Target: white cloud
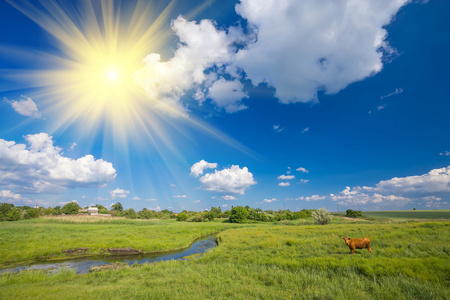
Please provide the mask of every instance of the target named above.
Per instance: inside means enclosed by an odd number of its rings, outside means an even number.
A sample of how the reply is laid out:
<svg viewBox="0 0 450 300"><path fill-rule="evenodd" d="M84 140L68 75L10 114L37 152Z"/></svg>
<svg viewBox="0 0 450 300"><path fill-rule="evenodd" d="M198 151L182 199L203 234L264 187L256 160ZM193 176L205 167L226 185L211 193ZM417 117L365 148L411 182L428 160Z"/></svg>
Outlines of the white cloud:
<svg viewBox="0 0 450 300"><path fill-rule="evenodd" d="M272 129L277 132L278 132L278 133L283 131L284 129L284 128L277 124L273 125Z"/></svg>
<svg viewBox="0 0 450 300"><path fill-rule="evenodd" d="M239 80L228 81L222 77L213 83L208 92L208 96L216 106L220 108L224 108L227 113L232 113L249 108L241 103L241 99L248 98L248 96L243 90L243 85Z"/></svg>
<svg viewBox="0 0 450 300"><path fill-rule="evenodd" d="M76 160L62 156L62 149L53 145L52 137L45 133L24 136L29 145L28 147L24 144L17 144L13 141L7 141L0 138L0 178L2 178L0 185L10 190L21 191L28 193L58 193L67 188L86 187L97 187L107 183L113 181L116 176L116 172L111 163L100 159L95 160L92 155L87 155Z"/></svg>
<svg viewBox="0 0 450 300"><path fill-rule="evenodd" d="M237 200L237 198L231 195L224 195L223 197L222 195L222 200L232 201L233 200Z"/></svg>
<svg viewBox="0 0 450 300"><path fill-rule="evenodd" d="M196 200L192 202L196 203L200 203L202 201L198 200Z"/></svg>
<svg viewBox="0 0 450 300"><path fill-rule="evenodd" d="M203 171L206 169L213 169L217 168L217 163L209 163L204 160L202 160L192 165L190 175L196 177L197 177L203 174Z"/></svg>
<svg viewBox="0 0 450 300"><path fill-rule="evenodd" d="M100 196L93 199L96 201L106 201L109 199L105 198L104 198Z"/></svg>
<svg viewBox="0 0 450 300"><path fill-rule="evenodd" d="M306 183L310 181L306 179L300 179L299 183Z"/></svg>
<svg viewBox="0 0 450 300"><path fill-rule="evenodd" d="M184 17L180 16L172 22L172 29L179 39L178 47L171 59L165 62L160 61L160 55L155 53L151 53L143 60L144 64L143 68L135 73L135 78L145 90L150 99L155 101L156 107L172 115L186 115L187 110L180 101L181 97L189 90L208 82L209 78L205 71L215 66L220 69L230 60L235 51L233 49L233 43L242 38L241 34L236 30L229 29L228 33L224 30L217 30L212 20L203 20L198 23L194 21L188 22ZM233 110L230 100L231 99L227 98L226 108ZM214 98L220 106L220 101L226 101L222 99ZM231 92L235 97L240 93ZM225 97L223 93L220 97Z"/></svg>
<svg viewBox="0 0 450 300"><path fill-rule="evenodd" d="M146 208L149 210L160 211L161 210L160 206L158 206L153 208L151 207Z"/></svg>
<svg viewBox="0 0 450 300"><path fill-rule="evenodd" d="M409 195L407 194L415 195L428 194L430 195L444 193L450 193L450 166L438 169L434 169L423 175L402 177L402 178L395 177L389 180L381 181L374 187L363 187L364 190L376 192L383 194L396 194Z"/></svg>
<svg viewBox="0 0 450 300"><path fill-rule="evenodd" d="M442 153L439 153L440 156L450 156L450 151L446 151Z"/></svg>
<svg viewBox="0 0 450 300"><path fill-rule="evenodd" d="M281 182L277 185L284 187L286 187L290 186L290 182Z"/></svg>
<svg viewBox="0 0 450 300"><path fill-rule="evenodd" d="M41 113L40 113L36 104L30 97L22 96L21 97L22 99L17 101L13 100L8 100L7 98L3 98L5 102L9 103L16 112L20 114L25 116L37 118L41 118Z"/></svg>
<svg viewBox="0 0 450 300"><path fill-rule="evenodd" d="M295 179L295 176L293 175L281 175L276 179L281 180L291 180Z"/></svg>
<svg viewBox="0 0 450 300"><path fill-rule="evenodd" d="M278 200L275 198L271 198L273 199L264 199L263 202L266 203L270 203L275 202Z"/></svg>
<svg viewBox="0 0 450 300"><path fill-rule="evenodd" d="M305 173L309 173L309 171L303 167L300 167L295 170L301 172Z"/></svg>
<svg viewBox="0 0 450 300"><path fill-rule="evenodd" d="M9 190L0 190L0 202L3 202L16 203L23 200L25 199L19 194L16 194L12 192Z"/></svg>
<svg viewBox="0 0 450 300"><path fill-rule="evenodd" d="M302 1L293 0L277 1L242 0L236 7L236 12L246 19L249 25L257 28L257 40L236 54L236 65L244 70L248 78L256 85L264 82L276 89L275 95L282 103L303 102L317 102L317 91L322 90L329 94L336 93L353 82L361 80L380 71L383 65L381 47L386 51L393 51L385 41L387 34L384 26L390 23L393 16L407 0L325 1L306 0Z"/></svg>
<svg viewBox="0 0 450 300"><path fill-rule="evenodd" d="M78 144L74 142L72 143L71 144L69 149L71 150L75 150L74 149L77 145Z"/></svg>
<svg viewBox="0 0 450 300"><path fill-rule="evenodd" d="M396 88L394 91L386 95L381 96L380 99L380 100L386 98L396 95L398 95L402 93L403 91L403 89L401 88Z"/></svg>
<svg viewBox="0 0 450 300"><path fill-rule="evenodd" d="M317 195L313 195L309 197L302 196L297 198L291 199L287 199L290 200L295 200L299 201L297 200L304 201L314 201L323 200L327 198L324 196L320 196L316 194Z"/></svg>
<svg viewBox="0 0 450 300"><path fill-rule="evenodd" d="M188 196L184 195L176 195L171 197L175 198L185 198Z"/></svg>
<svg viewBox="0 0 450 300"><path fill-rule="evenodd" d="M118 188L114 189L116 190L110 191L111 198L113 199L122 198L126 198L129 194L130 193L129 191Z"/></svg>
<svg viewBox="0 0 450 300"><path fill-rule="evenodd" d="M151 198L150 199L146 199L143 201L156 202L157 200L158 199Z"/></svg>
<svg viewBox="0 0 450 300"><path fill-rule="evenodd" d="M237 165L233 165L229 168L227 168L220 171L215 170L215 172L206 174L198 179L200 181L204 190L212 191L220 193L231 194L238 194L243 195L246 189L247 189L252 185L257 184L253 177L253 173L249 172L247 167L243 167L242 169Z"/></svg>
<svg viewBox="0 0 450 300"><path fill-rule="evenodd" d="M224 204L220 206L224 208L229 207L229 204Z"/></svg>
<svg viewBox="0 0 450 300"><path fill-rule="evenodd" d="M140 201L142 199L140 197L136 196L135 196L130 200Z"/></svg>
<svg viewBox="0 0 450 300"><path fill-rule="evenodd" d="M381 110L385 108L386 108L387 105L380 105L376 107L378 109L376 110Z"/></svg>
<svg viewBox="0 0 450 300"><path fill-rule="evenodd" d="M307 127L305 128L300 132L303 134L309 131L310 129L311 128Z"/></svg>

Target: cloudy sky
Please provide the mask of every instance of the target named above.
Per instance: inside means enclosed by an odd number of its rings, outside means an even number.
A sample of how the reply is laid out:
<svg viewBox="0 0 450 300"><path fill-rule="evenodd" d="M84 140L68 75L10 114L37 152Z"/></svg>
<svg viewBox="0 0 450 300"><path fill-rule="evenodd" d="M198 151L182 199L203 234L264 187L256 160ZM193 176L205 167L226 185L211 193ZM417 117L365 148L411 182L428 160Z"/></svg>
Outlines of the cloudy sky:
<svg viewBox="0 0 450 300"><path fill-rule="evenodd" d="M25 1L5 0L0 6L0 201L21 205L56 206L75 200L83 206L97 203L106 206L120 201L125 208L143 209L201 210L216 206L226 209L239 205L271 209L325 208L332 210L450 209L450 79L448 71L450 67L450 2L445 0L389 0L179 1L48 1Z"/></svg>

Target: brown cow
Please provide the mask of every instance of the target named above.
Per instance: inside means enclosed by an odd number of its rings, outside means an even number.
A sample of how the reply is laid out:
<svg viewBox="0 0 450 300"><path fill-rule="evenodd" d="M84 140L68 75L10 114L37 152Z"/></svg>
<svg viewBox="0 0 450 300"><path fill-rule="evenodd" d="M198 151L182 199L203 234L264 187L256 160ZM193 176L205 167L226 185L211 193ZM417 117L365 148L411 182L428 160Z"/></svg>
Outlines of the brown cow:
<svg viewBox="0 0 450 300"><path fill-rule="evenodd" d="M367 248L370 254L372 251L370 247L370 239L365 237L363 238L353 238L343 237L343 238L351 251L351 255L355 253L355 249L362 249Z"/></svg>

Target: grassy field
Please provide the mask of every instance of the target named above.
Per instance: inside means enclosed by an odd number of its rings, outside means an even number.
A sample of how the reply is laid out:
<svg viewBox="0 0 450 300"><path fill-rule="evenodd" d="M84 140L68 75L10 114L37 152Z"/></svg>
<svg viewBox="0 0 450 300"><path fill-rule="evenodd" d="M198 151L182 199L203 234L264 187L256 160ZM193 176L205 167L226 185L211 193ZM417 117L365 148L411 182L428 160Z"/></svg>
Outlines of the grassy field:
<svg viewBox="0 0 450 300"><path fill-rule="evenodd" d="M218 236L220 246L210 250L202 257L189 261L173 261L122 267L118 270L106 270L79 275L70 270L63 270L53 275L45 271L35 271L0 275L0 299L75 299L79 298L134 299L356 299L364 298L383 299L450 299L450 225L450 221L377 223L373 221L366 224L342 220L325 226L282 224L252 224L235 227L231 224L215 222L211 223L149 222L123 220L92 223L67 223L51 220L35 220L28 222L0 223L0 233L9 232L10 240L16 240L28 228L28 236L33 236L33 230L39 235L40 243L58 245L45 231L52 231L68 245L74 234L79 240L83 232L96 232L105 235L103 242L96 242L94 233L86 242L84 246L99 247L120 233L124 235L122 242L114 241L115 245L126 247L128 242L154 249L151 245L170 246L189 244L193 237L217 230L224 230ZM358 250L351 256L341 236L358 237L371 237L373 254L369 254L367 250ZM1 236L0 256L5 252L4 236ZM67 236L60 236L65 231Z"/></svg>
<svg viewBox="0 0 450 300"><path fill-rule="evenodd" d="M363 214L364 216L372 218L384 218L404 220L405 219L450 219L450 210L410 210L406 211L364 211Z"/></svg>

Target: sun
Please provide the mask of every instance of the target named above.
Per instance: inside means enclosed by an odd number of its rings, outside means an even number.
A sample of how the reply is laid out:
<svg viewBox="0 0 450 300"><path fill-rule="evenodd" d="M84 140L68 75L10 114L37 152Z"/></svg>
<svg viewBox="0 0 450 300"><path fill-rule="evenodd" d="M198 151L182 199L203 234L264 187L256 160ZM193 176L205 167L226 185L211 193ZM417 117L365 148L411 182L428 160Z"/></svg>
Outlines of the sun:
<svg viewBox="0 0 450 300"><path fill-rule="evenodd" d="M169 18L174 2L156 11L150 1L138 0L125 2L109 0L87 1L59 1L23 2L8 0L8 2L30 18L48 32L52 37L53 44L58 51L56 54L42 53L38 58L48 67L28 72L23 71L21 75L23 81L39 88L42 96L45 100L50 113L57 116L57 120L54 124L55 130L75 124L85 131L91 131L105 125L113 130L115 135L127 135L138 127L156 126L148 123L154 118L148 108L150 102L159 100L147 98L142 88L134 79L134 73L142 67L142 59L148 54L159 50L167 41L170 29L165 26L170 23Z"/></svg>

